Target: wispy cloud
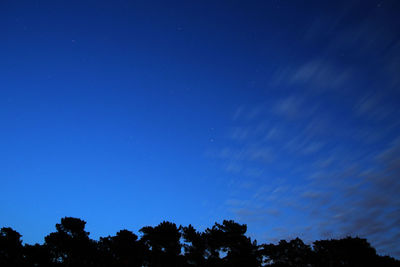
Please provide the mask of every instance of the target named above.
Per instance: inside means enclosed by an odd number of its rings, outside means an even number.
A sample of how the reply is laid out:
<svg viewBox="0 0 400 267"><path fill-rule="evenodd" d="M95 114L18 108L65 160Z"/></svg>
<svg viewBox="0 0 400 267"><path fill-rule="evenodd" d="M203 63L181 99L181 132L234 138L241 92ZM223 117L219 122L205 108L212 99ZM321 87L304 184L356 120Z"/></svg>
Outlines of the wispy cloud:
<svg viewBox="0 0 400 267"><path fill-rule="evenodd" d="M323 238L342 237L349 234L368 238L380 253L390 253L399 258L400 252L396 247L398 243L394 233L399 230L400 212L399 183L400 171L400 142L392 140L394 132L400 134L399 127L393 124L393 112L398 112L395 106L382 104L386 96L381 97L374 93L361 94L353 99L345 108L339 110L336 105L340 103L340 98L325 99L321 98L319 103L313 103L314 95L307 90L303 95L291 94L285 98L277 97L274 105L257 112L257 117L242 114L242 119L236 118L230 133L231 145L220 149L219 159L230 163L229 169L247 181L246 196L242 202L226 202L226 207L239 219L246 221L256 229L264 225L274 226L284 225L285 231L258 230L258 238L267 237L271 240L299 235L308 240ZM364 121L365 117L374 117L379 128L371 129L370 125ZM289 221L294 218L299 222L294 228Z"/></svg>
<svg viewBox="0 0 400 267"><path fill-rule="evenodd" d="M400 190L400 152L400 143L396 140L378 154L367 171L363 168L356 168L350 171L343 168L338 174L333 182L329 183L321 182L317 185L310 184L308 190L301 195L306 201L305 208L312 211L312 215L316 221L319 221L319 230L321 233L330 230L333 238L345 234L359 235L368 238L381 252L386 251L393 251L390 247L394 244L398 244L398 239L393 238L392 233L400 231L400 208L400 197L397 192ZM334 192L336 198L329 198L325 192ZM400 251L396 250L395 252L398 257ZM334 224L338 227L332 231ZM325 179L324 176L319 179ZM361 162L358 162L361 167Z"/></svg>
<svg viewBox="0 0 400 267"><path fill-rule="evenodd" d="M239 218L249 222L251 229L257 229L258 237L281 238L303 234L306 239L341 237L349 234L367 237L380 253L389 253L400 258L399 242L400 222L400 133L400 108L397 102L400 92L400 81L398 73L400 66L400 37L394 29L400 26L400 22L389 26L379 9L372 6L367 19L349 23L360 2L356 0L335 18L316 18L306 33L302 42L307 45L321 34L326 40L315 54L305 57L300 55L292 62L283 62L271 76L268 89L270 93L267 103L255 103L251 106L242 105L233 113L232 126L227 134L229 140L216 154L228 171L241 178L235 185L237 190L242 192L242 198L226 202L224 206ZM292 218L296 218L296 226L293 226ZM269 229L260 229L267 224ZM330 28L318 26L328 24ZM282 231L271 231L280 227Z"/></svg>

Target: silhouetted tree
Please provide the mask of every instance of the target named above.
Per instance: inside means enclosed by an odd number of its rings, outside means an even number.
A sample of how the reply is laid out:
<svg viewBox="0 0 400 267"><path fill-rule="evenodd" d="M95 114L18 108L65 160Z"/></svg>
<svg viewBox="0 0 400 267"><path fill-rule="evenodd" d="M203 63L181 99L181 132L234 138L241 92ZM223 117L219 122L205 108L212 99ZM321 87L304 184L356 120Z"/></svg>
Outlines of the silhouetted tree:
<svg viewBox="0 0 400 267"><path fill-rule="evenodd" d="M282 240L276 245L272 244L264 245L263 244L261 252L264 257L265 263L275 267L280 266L293 266L304 267L311 266L313 261L311 247L308 245L304 244L302 240L297 238L287 242L286 240Z"/></svg>
<svg viewBox="0 0 400 267"><path fill-rule="evenodd" d="M24 254L25 262L26 266L47 267L54 266L54 265L51 260L51 256L49 251L46 245L42 245L38 244L33 245L25 244L24 247Z"/></svg>
<svg viewBox="0 0 400 267"><path fill-rule="evenodd" d="M147 226L139 230L143 235L141 240L147 247L149 251L147 258L148 264L151 266L182 266L184 261L182 257L180 257L181 250L181 246L180 242L181 234L179 228L173 223L164 221L155 227Z"/></svg>
<svg viewBox="0 0 400 267"><path fill-rule="evenodd" d="M377 256L376 264L378 264L375 266L390 267L399 267L400 265L400 261L397 260L389 256Z"/></svg>
<svg viewBox="0 0 400 267"><path fill-rule="evenodd" d="M0 266L8 267L9 266L23 266L23 248L20 234L11 228L7 227L3 227L0 231Z"/></svg>
<svg viewBox="0 0 400 267"><path fill-rule="evenodd" d="M52 262L64 266L76 266L80 264L87 266L94 265L93 261L93 257L95 254L95 242L89 239L89 233L84 230L86 222L78 218L66 217L61 219L61 223L56 225L57 232L54 232L45 237L45 244L48 248L50 253Z"/></svg>
<svg viewBox="0 0 400 267"><path fill-rule="evenodd" d="M375 250L365 239L349 237L337 240L323 240L315 241L312 246L304 244L302 240L298 238L288 241L282 240L277 244L266 244L258 245L246 236L247 226L233 221L225 221L221 224L216 223L213 227L201 232L196 231L192 225L185 227L178 227L173 223L165 221L154 227L149 226L139 229L143 236L139 239L133 232L126 230L121 230L114 236L103 237L97 242L89 238L89 233L85 231L85 221L77 218L65 217L56 226L57 231L46 236L44 244L22 245L21 235L17 232L10 228L2 228L0 232L0 267L74 267L87 266L106 267L110 266L121 267L161 267L203 267L207 266L238 267L258 267L262 266L281 267L335 267L339 266L352 267L400 267L400 261L390 257L377 255Z"/></svg>
<svg viewBox="0 0 400 267"><path fill-rule="evenodd" d="M146 248L142 242L137 241L137 236L130 231L126 230L120 230L116 235L112 237L100 238L98 245L102 261L101 260L101 265L104 266L142 266L144 262L144 256L146 253Z"/></svg>
<svg viewBox="0 0 400 267"><path fill-rule="evenodd" d="M316 266L328 266L326 267L335 266L381 266L376 264L378 259L375 249L370 246L366 239L347 237L347 238L336 240L322 240L314 242L314 249L316 256Z"/></svg>
<svg viewBox="0 0 400 267"><path fill-rule="evenodd" d="M210 229L206 229L205 236L207 244L207 249L209 253L209 256L207 260L207 265L212 266L259 266L261 262L261 258L258 252L258 247L256 242L252 243L250 238L246 237L245 234L247 230L247 226L236 223L233 221L224 220L222 224L215 223L215 225ZM219 254L226 254L226 256L221 259Z"/></svg>
<svg viewBox="0 0 400 267"><path fill-rule="evenodd" d="M183 244L185 253L186 263L190 266L206 266L206 262L205 259L207 246L204 234L195 230L195 228L191 225L182 228L181 230L183 239L187 243Z"/></svg>

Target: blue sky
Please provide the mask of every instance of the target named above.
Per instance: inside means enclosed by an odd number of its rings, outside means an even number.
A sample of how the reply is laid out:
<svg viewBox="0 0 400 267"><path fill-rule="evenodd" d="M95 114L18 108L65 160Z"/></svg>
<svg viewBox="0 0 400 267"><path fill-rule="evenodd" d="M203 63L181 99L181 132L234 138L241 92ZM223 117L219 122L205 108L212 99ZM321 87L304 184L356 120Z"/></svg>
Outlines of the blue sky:
<svg viewBox="0 0 400 267"><path fill-rule="evenodd" d="M23 240L29 243L40 242L65 215L85 219L92 238L113 234L124 227L136 231L143 226L170 220L183 225L191 224L202 230L225 218L248 224L248 233L260 242L270 242L298 236L306 241L355 235L367 238L381 253L399 257L400 223L400 105L400 21L397 17L400 10L399 1L270 1L251 1L0 1L0 204L0 225L13 227L23 235Z"/></svg>

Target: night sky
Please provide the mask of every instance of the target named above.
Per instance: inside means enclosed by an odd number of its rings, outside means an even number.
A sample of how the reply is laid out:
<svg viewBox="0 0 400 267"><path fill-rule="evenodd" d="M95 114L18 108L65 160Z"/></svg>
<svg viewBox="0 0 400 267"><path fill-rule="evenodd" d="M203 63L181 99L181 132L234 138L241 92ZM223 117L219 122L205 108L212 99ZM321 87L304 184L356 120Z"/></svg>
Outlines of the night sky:
<svg viewBox="0 0 400 267"><path fill-rule="evenodd" d="M44 236L56 230L54 226L64 215L85 219L91 238L112 235L124 227L135 232L145 225L155 225L166 219L183 225L191 224L201 231L226 218L248 225L248 234L260 242L274 242L299 236L306 242L349 235L367 238L379 253L400 257L400 1L349 1L292 1L286 0L242 1L17 1L1 0L0 6L0 227L9 226L20 232L27 243L43 242Z"/></svg>

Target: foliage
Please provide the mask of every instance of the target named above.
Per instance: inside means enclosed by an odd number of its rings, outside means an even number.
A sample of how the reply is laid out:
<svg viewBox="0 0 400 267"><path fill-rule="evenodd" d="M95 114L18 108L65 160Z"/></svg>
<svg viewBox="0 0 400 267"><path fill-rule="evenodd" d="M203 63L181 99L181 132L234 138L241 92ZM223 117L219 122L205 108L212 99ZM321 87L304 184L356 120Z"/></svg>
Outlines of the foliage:
<svg viewBox="0 0 400 267"><path fill-rule="evenodd" d="M302 240L298 238L288 241L282 240L277 244L259 244L246 236L247 226L233 221L223 221L221 225L217 223L203 232L199 232L191 225L183 227L170 222L165 221L154 227L147 226L140 229L141 237L126 229L117 232L115 236L102 237L97 241L89 239L89 232L85 231L85 221L77 218L65 217L56 226L56 231L46 236L44 244L23 245L20 234L11 228L2 228L0 232L0 265L5 267L14 266L60 267L79 266L113 266L120 267L129 266L133 267L146 266L150 267L169 266L221 266L225 267L244 266L248 267L265 266L277 267L285 266L312 267L361 266L365 267L372 266L400 266L400 261L388 256L379 256L366 239L349 237L337 240L319 240L310 245L305 244Z"/></svg>

